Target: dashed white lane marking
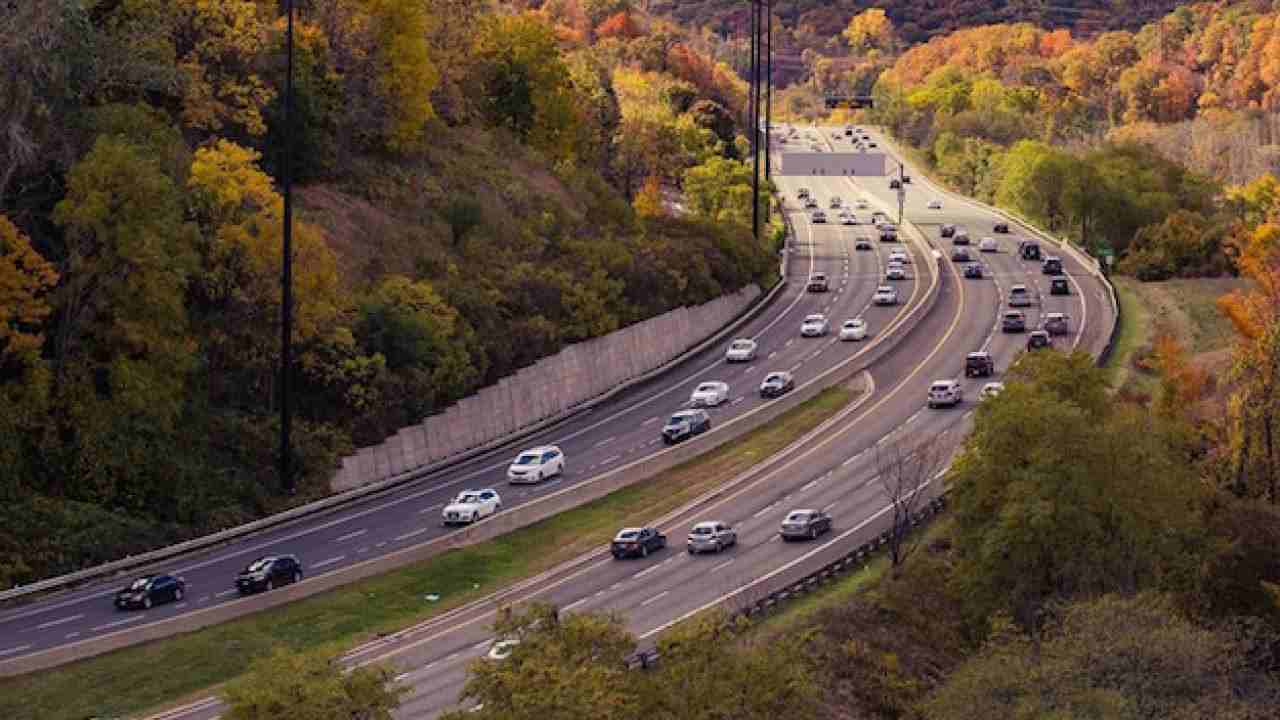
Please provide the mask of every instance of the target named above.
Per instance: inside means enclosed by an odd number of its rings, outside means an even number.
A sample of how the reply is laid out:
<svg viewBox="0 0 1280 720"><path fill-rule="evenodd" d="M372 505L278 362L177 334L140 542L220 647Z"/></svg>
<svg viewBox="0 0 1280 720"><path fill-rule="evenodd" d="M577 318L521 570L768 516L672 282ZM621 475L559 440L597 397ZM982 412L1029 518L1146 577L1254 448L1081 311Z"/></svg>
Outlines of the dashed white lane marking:
<svg viewBox="0 0 1280 720"><path fill-rule="evenodd" d="M733 563L736 559L731 558L726 561L712 567L708 572L713 573Z"/></svg>
<svg viewBox="0 0 1280 720"><path fill-rule="evenodd" d="M202 604L208 602L210 598L210 596L206 595L205 596L201 596L197 601L198 604Z"/></svg>
<svg viewBox="0 0 1280 720"><path fill-rule="evenodd" d="M743 372L744 375L752 373L757 368L754 366L748 366Z"/></svg>
<svg viewBox="0 0 1280 720"><path fill-rule="evenodd" d="M745 400L745 396L741 396L737 398L730 402L730 406L736 405L744 401Z"/></svg>
<svg viewBox="0 0 1280 720"><path fill-rule="evenodd" d="M801 367L802 363L798 363L789 368L789 372L794 372Z"/></svg>
<svg viewBox="0 0 1280 720"><path fill-rule="evenodd" d="M25 651L33 647L29 644L22 645L11 647L0 651L0 656L5 656Z"/></svg>
<svg viewBox="0 0 1280 720"><path fill-rule="evenodd" d="M607 445L615 440L617 436L610 436L596 443L594 446L598 448Z"/></svg>
<svg viewBox="0 0 1280 720"><path fill-rule="evenodd" d="M772 359L778 354L777 351L773 351L768 355L767 359Z"/></svg>
<svg viewBox="0 0 1280 720"><path fill-rule="evenodd" d="M651 424L660 420L660 417L655 416L646 420L642 422L642 425L647 425Z"/></svg>
<svg viewBox="0 0 1280 720"><path fill-rule="evenodd" d="M378 543L374 546L377 548L381 548L384 547L387 543L387 541L383 541Z"/></svg>
<svg viewBox="0 0 1280 720"><path fill-rule="evenodd" d="M234 588L226 590L216 593L215 596L217 598L225 597L234 593L238 591Z"/></svg>
<svg viewBox="0 0 1280 720"><path fill-rule="evenodd" d="M340 536L334 540L335 543L339 543L362 536L367 533L368 529L361 529Z"/></svg>
<svg viewBox="0 0 1280 720"><path fill-rule="evenodd" d="M584 597L565 606L560 609L567 611L571 610L585 603L590 598Z"/></svg>
<svg viewBox="0 0 1280 720"><path fill-rule="evenodd" d="M821 354L821 351L815 351L814 353L809 356L808 360L814 360L818 358Z"/></svg>
<svg viewBox="0 0 1280 720"><path fill-rule="evenodd" d="M801 491L806 491L817 485L819 481L818 479L815 479L802 486Z"/></svg>
<svg viewBox="0 0 1280 720"><path fill-rule="evenodd" d="M768 541L769 543L776 542L780 539L780 535L772 535Z"/></svg>
<svg viewBox="0 0 1280 720"><path fill-rule="evenodd" d="M345 559L346 555L341 555L318 562L312 564L312 570L339 562Z"/></svg>
<svg viewBox="0 0 1280 720"><path fill-rule="evenodd" d="M659 439L652 439L646 444L650 446L656 445L659 441Z"/></svg>
<svg viewBox="0 0 1280 720"><path fill-rule="evenodd" d="M643 601L640 606L644 607L656 602L665 596L669 594L670 590L666 590Z"/></svg>
<svg viewBox="0 0 1280 720"><path fill-rule="evenodd" d="M794 338L790 338L792 339L788 339L784 344L784 347L788 347L794 342Z"/></svg>
<svg viewBox="0 0 1280 720"><path fill-rule="evenodd" d="M67 634L63 638L69 640L79 637L81 635L80 631L75 631Z"/></svg>
<svg viewBox="0 0 1280 720"><path fill-rule="evenodd" d="M83 618L85 614L78 614L42 623L36 626L35 629L42 630L78 620Z"/></svg>
<svg viewBox="0 0 1280 720"><path fill-rule="evenodd" d="M838 504L838 502L833 502L828 504L822 508L823 512L828 512Z"/></svg>
<svg viewBox="0 0 1280 720"><path fill-rule="evenodd" d="M139 614L124 619L96 626L90 629L91 632L98 632L104 630L139 621L145 618L146 614Z"/></svg>
<svg viewBox="0 0 1280 720"><path fill-rule="evenodd" d="M631 579L638 579L644 577L644 576L657 570L675 559L671 558L663 562L651 566L635 574Z"/></svg>
<svg viewBox="0 0 1280 720"><path fill-rule="evenodd" d="M411 538L429 531L431 527L425 527L397 536L394 541L402 541Z"/></svg>
<svg viewBox="0 0 1280 720"><path fill-rule="evenodd" d="M425 514L429 512L437 510L443 507L443 504L435 504L424 508L419 511L419 514Z"/></svg>
<svg viewBox="0 0 1280 720"><path fill-rule="evenodd" d="M357 550L357 554L362 554L368 552L370 548L367 546L363 547L362 547Z"/></svg>
<svg viewBox="0 0 1280 720"><path fill-rule="evenodd" d="M765 507L753 514L752 518L757 518L771 511L776 503Z"/></svg>
<svg viewBox="0 0 1280 720"><path fill-rule="evenodd" d="M613 455L601 461L600 465L607 465L613 463L620 459L620 455Z"/></svg>
<svg viewBox="0 0 1280 720"><path fill-rule="evenodd" d="M185 602L175 604L174 609L176 610L180 610L187 607L189 603Z"/></svg>

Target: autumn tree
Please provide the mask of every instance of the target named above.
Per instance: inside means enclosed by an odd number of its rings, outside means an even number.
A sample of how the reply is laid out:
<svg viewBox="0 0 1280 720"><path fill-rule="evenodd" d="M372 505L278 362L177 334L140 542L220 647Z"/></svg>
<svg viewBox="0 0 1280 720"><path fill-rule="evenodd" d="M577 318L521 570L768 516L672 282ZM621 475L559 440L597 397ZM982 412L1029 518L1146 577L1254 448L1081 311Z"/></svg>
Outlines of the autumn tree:
<svg viewBox="0 0 1280 720"><path fill-rule="evenodd" d="M372 47L378 58L377 86L384 103L385 127L384 132L387 144L392 150L409 150L417 147L423 139L426 123L436 117L430 96L439 81L439 74L433 61L428 39L435 21L429 14L426 3L419 0L362 0L369 18Z"/></svg>
<svg viewBox="0 0 1280 720"><path fill-rule="evenodd" d="M227 707L224 716L231 720L326 720L339 717L351 720L390 720L408 689L395 683L392 669L380 666L366 666L347 670L333 654L321 651L297 652L284 648L276 648L270 655L254 660L244 675L228 684L221 693Z"/></svg>
<svg viewBox="0 0 1280 720"><path fill-rule="evenodd" d="M52 312L48 294L57 284L59 276L54 267L31 246L30 241L6 216L0 214L0 382L7 375L6 368L26 366L37 360L44 341L43 327Z"/></svg>
<svg viewBox="0 0 1280 720"><path fill-rule="evenodd" d="M173 8L178 22L174 43L182 78L182 114L185 125L210 134L230 130L261 136L266 130L262 109L274 98L275 91L259 73L270 43L272 14L269 5L250 0L178 0Z"/></svg>
<svg viewBox="0 0 1280 720"><path fill-rule="evenodd" d="M872 50L883 52L892 52L897 44L895 29L882 8L870 8L852 17L843 33L851 48L856 52L866 52Z"/></svg>
<svg viewBox="0 0 1280 720"><path fill-rule="evenodd" d="M684 174L683 186L690 211L695 215L717 222L734 222L750 226L751 218L752 189L749 165L739 161L718 157L711 157L704 163L688 169Z"/></svg>

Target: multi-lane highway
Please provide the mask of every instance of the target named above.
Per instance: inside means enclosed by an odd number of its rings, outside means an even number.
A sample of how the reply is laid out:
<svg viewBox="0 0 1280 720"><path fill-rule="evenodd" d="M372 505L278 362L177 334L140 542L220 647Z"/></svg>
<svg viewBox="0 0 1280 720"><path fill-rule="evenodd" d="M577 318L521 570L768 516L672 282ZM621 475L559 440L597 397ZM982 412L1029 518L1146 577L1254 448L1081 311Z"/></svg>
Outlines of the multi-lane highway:
<svg viewBox="0 0 1280 720"><path fill-rule="evenodd" d="M704 380L722 380L730 384L730 402L710 411L716 425L766 404L755 391L768 370L790 370L800 384L866 350L868 343L840 343L834 339L839 321L859 315L868 319L871 338L883 333L921 299L924 291L914 277L896 283L904 302L894 307L869 307L870 296L881 277L888 247L877 244L872 252L853 252L852 245L859 228L809 225L807 214L795 213L798 241L791 249L788 289L739 333L759 341L759 356L755 362L729 366L723 362L723 347L690 358L660 378L627 391L607 403L522 442L424 478L391 492L325 515L299 521L205 552L173 560L151 570L183 576L188 586L183 601L143 611L119 612L112 606L112 596L124 580L98 583L0 613L0 667L52 648L101 640L106 634L125 639L139 627L227 603L242 602L233 586L234 575L255 557L273 553L296 553L310 578L409 547L453 531L440 525L441 506L464 488L495 487L506 510L585 481L602 472L664 449L658 435L666 416L685 405L694 386ZM523 447L555 443L565 450L568 469L564 476L536 486L507 487L504 472L511 457ZM832 319L833 335L817 339L800 338L799 329L803 317L821 311ZM830 293L804 293L805 281L814 271L823 271L833 280ZM825 203L832 191L851 195L852 188L815 188Z"/></svg>
<svg viewBox="0 0 1280 720"><path fill-rule="evenodd" d="M1025 344L1025 334L1001 334L997 320L1009 287L1017 282L1039 290L1036 304L1024 310L1033 329L1047 312L1063 312L1072 317L1072 334L1057 338L1056 347L1098 352L1105 346L1114 320L1106 288L1069 253L1063 256L1073 293L1051 297L1038 263L1020 260L1013 252L1014 236L1000 236L1000 253L973 253L988 269L983 279L965 280L947 257L951 243L938 235L943 222L964 226L975 240L989 234L998 217L983 207L945 195L917 172L907 190L906 216L942 254L939 298L932 311L868 371L870 391L854 407L776 462L720 495L661 518L634 518L636 524L655 522L671 539L671 548L636 561L613 561L602 548L504 592L351 651L348 663L391 662L412 690L398 716L405 718L432 717L457 702L467 663L487 652L495 605L533 600L551 601L567 611L614 610L624 614L635 634L648 641L671 624L705 607L747 599L793 580L886 527L887 501L876 482L876 447L884 443L934 443L953 448L967 430L981 380L963 380L964 354L984 348L996 359L997 381ZM798 188L807 186L825 209L832 194L851 201L863 196L880 209L896 208L896 195L885 178L777 178L797 231L800 254L791 267L796 279L808 274L806 262L833 275L842 292L830 297L791 294L756 324L764 353L750 367L728 370L706 358L695 379L718 377L732 383L735 399L768 369L795 367L801 378L856 350L858 344L799 340L797 326L802 315L826 308L834 323L862 313L876 333L894 311L866 306L874 285L883 284L883 256L902 245L874 242L872 251L852 251L854 238L873 234L870 226L813 225L795 200ZM811 543L779 543L777 525L788 509L825 508L835 519L835 531ZM738 530L738 545L719 554L691 557L682 551L683 538L695 522L710 519L726 521ZM963 381L967 401L955 409L926 410L924 397L932 381L945 378ZM208 718L217 715L219 703L209 698L162 715L165 720ZM927 246L915 246L911 274L924 277L927 264L934 262ZM807 130L819 142L847 151L847 141L828 130ZM655 404L677 404L693 377L678 390L657 394ZM651 440L640 432L626 434L629 448ZM586 430L593 443L603 442L600 430ZM655 409L628 416L661 416ZM942 209L929 209L930 200L942 200ZM754 403L748 393L736 408Z"/></svg>

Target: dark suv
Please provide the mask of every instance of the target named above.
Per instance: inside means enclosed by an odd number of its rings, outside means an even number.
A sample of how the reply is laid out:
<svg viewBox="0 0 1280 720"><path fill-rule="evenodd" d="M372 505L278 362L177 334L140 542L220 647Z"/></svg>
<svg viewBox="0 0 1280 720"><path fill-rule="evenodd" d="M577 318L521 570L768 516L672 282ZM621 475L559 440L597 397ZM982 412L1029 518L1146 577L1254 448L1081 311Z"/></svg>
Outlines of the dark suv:
<svg viewBox="0 0 1280 720"><path fill-rule="evenodd" d="M272 590L277 586L300 582L303 576L302 567L297 558L291 555L261 557L249 564L236 578L236 586L241 594Z"/></svg>
<svg viewBox="0 0 1280 720"><path fill-rule="evenodd" d="M966 355L965 374L966 377L987 377L992 375L994 371L994 362L989 352L973 352Z"/></svg>
<svg viewBox="0 0 1280 720"><path fill-rule="evenodd" d="M1051 279L1050 286L1050 295L1069 295L1071 294L1069 282L1066 277L1055 277Z"/></svg>
<svg viewBox="0 0 1280 720"><path fill-rule="evenodd" d="M621 559L625 557L647 557L650 552L655 552L666 547L667 543L665 535L650 526L641 528L624 528L619 531L611 543L611 553L615 559Z"/></svg>
<svg viewBox="0 0 1280 720"><path fill-rule="evenodd" d="M950 238L955 234L957 227L953 224L943 224L940 229L940 236L943 238Z"/></svg>
<svg viewBox="0 0 1280 720"><path fill-rule="evenodd" d="M1025 260L1039 260L1041 256L1040 246L1037 242L1029 240L1019 241L1018 248L1019 255Z"/></svg>
<svg viewBox="0 0 1280 720"><path fill-rule="evenodd" d="M1001 326L1002 332L1009 333L1024 332L1026 329L1026 319L1024 314L1020 311L1012 310L1004 313L1001 322Z"/></svg>
<svg viewBox="0 0 1280 720"><path fill-rule="evenodd" d="M901 182L896 178L890 180L889 185L889 189L901 189Z"/></svg>
<svg viewBox="0 0 1280 720"><path fill-rule="evenodd" d="M996 233L1006 234L1010 232L1009 225L1003 222L1001 222L994 224L993 231Z"/></svg>
<svg viewBox="0 0 1280 720"><path fill-rule="evenodd" d="M1063 274L1063 268L1062 261L1059 257L1053 256L1047 256L1042 263L1042 273L1046 275L1051 275L1055 276Z"/></svg>
<svg viewBox="0 0 1280 720"><path fill-rule="evenodd" d="M119 609L141 608L150 609L153 605L182 600L185 590L185 582L179 578L170 575L161 574L141 576L116 594L114 604Z"/></svg>

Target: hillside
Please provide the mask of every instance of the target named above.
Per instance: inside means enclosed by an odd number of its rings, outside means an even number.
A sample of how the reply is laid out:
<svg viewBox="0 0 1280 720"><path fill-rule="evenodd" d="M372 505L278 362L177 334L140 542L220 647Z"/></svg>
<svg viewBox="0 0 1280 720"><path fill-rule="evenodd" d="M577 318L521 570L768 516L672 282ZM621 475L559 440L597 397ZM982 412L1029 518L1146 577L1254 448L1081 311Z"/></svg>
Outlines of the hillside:
<svg viewBox="0 0 1280 720"><path fill-rule="evenodd" d="M689 46L678 29L617 6L590 15L562 6L529 11L471 0L363 0L302 4L297 22L295 352L297 496L284 495L276 471L282 200L277 181L283 142L283 18L271 0L8 3L0 12L0 57L9 74L0 145L0 458L0 585L31 580L238 523L323 494L338 457L566 345L769 278L773 250L754 241L745 222L751 214L738 129L745 102L744 85L730 70ZM695 209L676 217L662 199L683 193L686 172L717 179L696 184L683 204Z"/></svg>

